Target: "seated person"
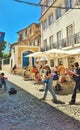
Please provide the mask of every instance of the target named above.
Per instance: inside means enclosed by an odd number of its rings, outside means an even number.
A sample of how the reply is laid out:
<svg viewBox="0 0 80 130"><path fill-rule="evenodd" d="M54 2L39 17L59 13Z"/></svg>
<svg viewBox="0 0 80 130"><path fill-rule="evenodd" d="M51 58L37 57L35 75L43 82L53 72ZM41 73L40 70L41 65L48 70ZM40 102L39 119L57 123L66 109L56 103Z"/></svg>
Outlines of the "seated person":
<svg viewBox="0 0 80 130"><path fill-rule="evenodd" d="M37 67L35 66L33 66L32 71L32 73L36 73L37 71Z"/></svg>
<svg viewBox="0 0 80 130"><path fill-rule="evenodd" d="M35 79L36 83L40 83L41 81L41 77L39 72L38 70L35 74Z"/></svg>
<svg viewBox="0 0 80 130"><path fill-rule="evenodd" d="M72 74L68 68L65 68L65 73L66 77L65 75L66 81L71 81Z"/></svg>
<svg viewBox="0 0 80 130"><path fill-rule="evenodd" d="M7 89L6 83L5 79L6 81L7 77L4 77L4 73L1 73L0 76L0 87L1 89L4 84L4 89Z"/></svg>
<svg viewBox="0 0 80 130"><path fill-rule="evenodd" d="M54 86L56 91L61 91L62 89L60 84L59 83L59 78L58 71L55 70L52 74L53 76L53 86Z"/></svg>
<svg viewBox="0 0 80 130"><path fill-rule="evenodd" d="M61 83L66 82L65 73L65 66L64 68L63 64L60 64L58 68L58 72L60 76L59 75L59 80Z"/></svg>
<svg viewBox="0 0 80 130"><path fill-rule="evenodd" d="M32 75L32 79L35 79L35 73L38 71L36 66L33 66L32 70L31 73L32 71L31 77Z"/></svg>

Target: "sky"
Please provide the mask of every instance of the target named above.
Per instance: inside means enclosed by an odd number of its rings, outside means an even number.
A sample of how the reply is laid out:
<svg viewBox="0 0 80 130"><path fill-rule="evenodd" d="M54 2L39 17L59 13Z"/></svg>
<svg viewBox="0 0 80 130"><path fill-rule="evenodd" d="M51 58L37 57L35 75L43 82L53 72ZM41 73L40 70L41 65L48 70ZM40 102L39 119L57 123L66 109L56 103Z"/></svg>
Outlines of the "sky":
<svg viewBox="0 0 80 130"><path fill-rule="evenodd" d="M16 2L13 0L0 0L0 32L5 32L5 37L4 39L7 43L5 51L6 53L9 50L8 43L12 44L16 42L18 39L18 37L17 32L29 26L30 24L35 23L39 23L40 13L41 15L40 8L40 7L33 6L18 2ZM22 0L28 2L38 3L41 1L39 0Z"/></svg>

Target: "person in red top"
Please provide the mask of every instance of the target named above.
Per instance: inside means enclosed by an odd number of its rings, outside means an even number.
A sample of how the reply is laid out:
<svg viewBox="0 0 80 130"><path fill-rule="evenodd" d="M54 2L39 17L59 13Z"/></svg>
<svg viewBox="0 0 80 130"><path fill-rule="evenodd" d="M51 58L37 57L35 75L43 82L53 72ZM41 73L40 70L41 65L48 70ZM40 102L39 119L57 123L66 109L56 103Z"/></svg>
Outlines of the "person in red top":
<svg viewBox="0 0 80 130"><path fill-rule="evenodd" d="M37 71L37 67L35 66L33 66L32 71L32 73L36 73Z"/></svg>
<svg viewBox="0 0 80 130"><path fill-rule="evenodd" d="M35 73L38 71L36 66L33 66L31 73L32 72L31 76L32 74L32 79L35 80Z"/></svg>
<svg viewBox="0 0 80 130"><path fill-rule="evenodd" d="M40 83L41 81L41 76L38 70L35 74L35 79L36 83Z"/></svg>

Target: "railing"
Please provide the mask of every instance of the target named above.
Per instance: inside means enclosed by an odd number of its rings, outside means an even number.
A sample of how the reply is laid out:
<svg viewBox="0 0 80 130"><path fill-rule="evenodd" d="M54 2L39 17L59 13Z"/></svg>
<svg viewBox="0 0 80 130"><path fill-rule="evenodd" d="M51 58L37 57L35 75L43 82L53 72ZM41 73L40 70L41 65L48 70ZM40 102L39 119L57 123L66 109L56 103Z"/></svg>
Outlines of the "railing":
<svg viewBox="0 0 80 130"><path fill-rule="evenodd" d="M67 47L73 46L80 43L80 32L73 35L70 35L69 37L62 39L58 41L46 46L43 48L41 48L41 51L46 51L50 49L59 49Z"/></svg>

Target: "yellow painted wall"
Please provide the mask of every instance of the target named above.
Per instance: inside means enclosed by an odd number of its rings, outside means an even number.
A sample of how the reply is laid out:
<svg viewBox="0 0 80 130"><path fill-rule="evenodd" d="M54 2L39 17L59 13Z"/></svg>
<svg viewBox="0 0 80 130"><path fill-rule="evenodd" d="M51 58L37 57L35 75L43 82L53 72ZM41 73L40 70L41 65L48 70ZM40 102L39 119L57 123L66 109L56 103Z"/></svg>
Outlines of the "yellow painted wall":
<svg viewBox="0 0 80 130"><path fill-rule="evenodd" d="M36 47L18 47L18 64L21 64L21 61L22 53L26 51L38 52L40 50Z"/></svg>

